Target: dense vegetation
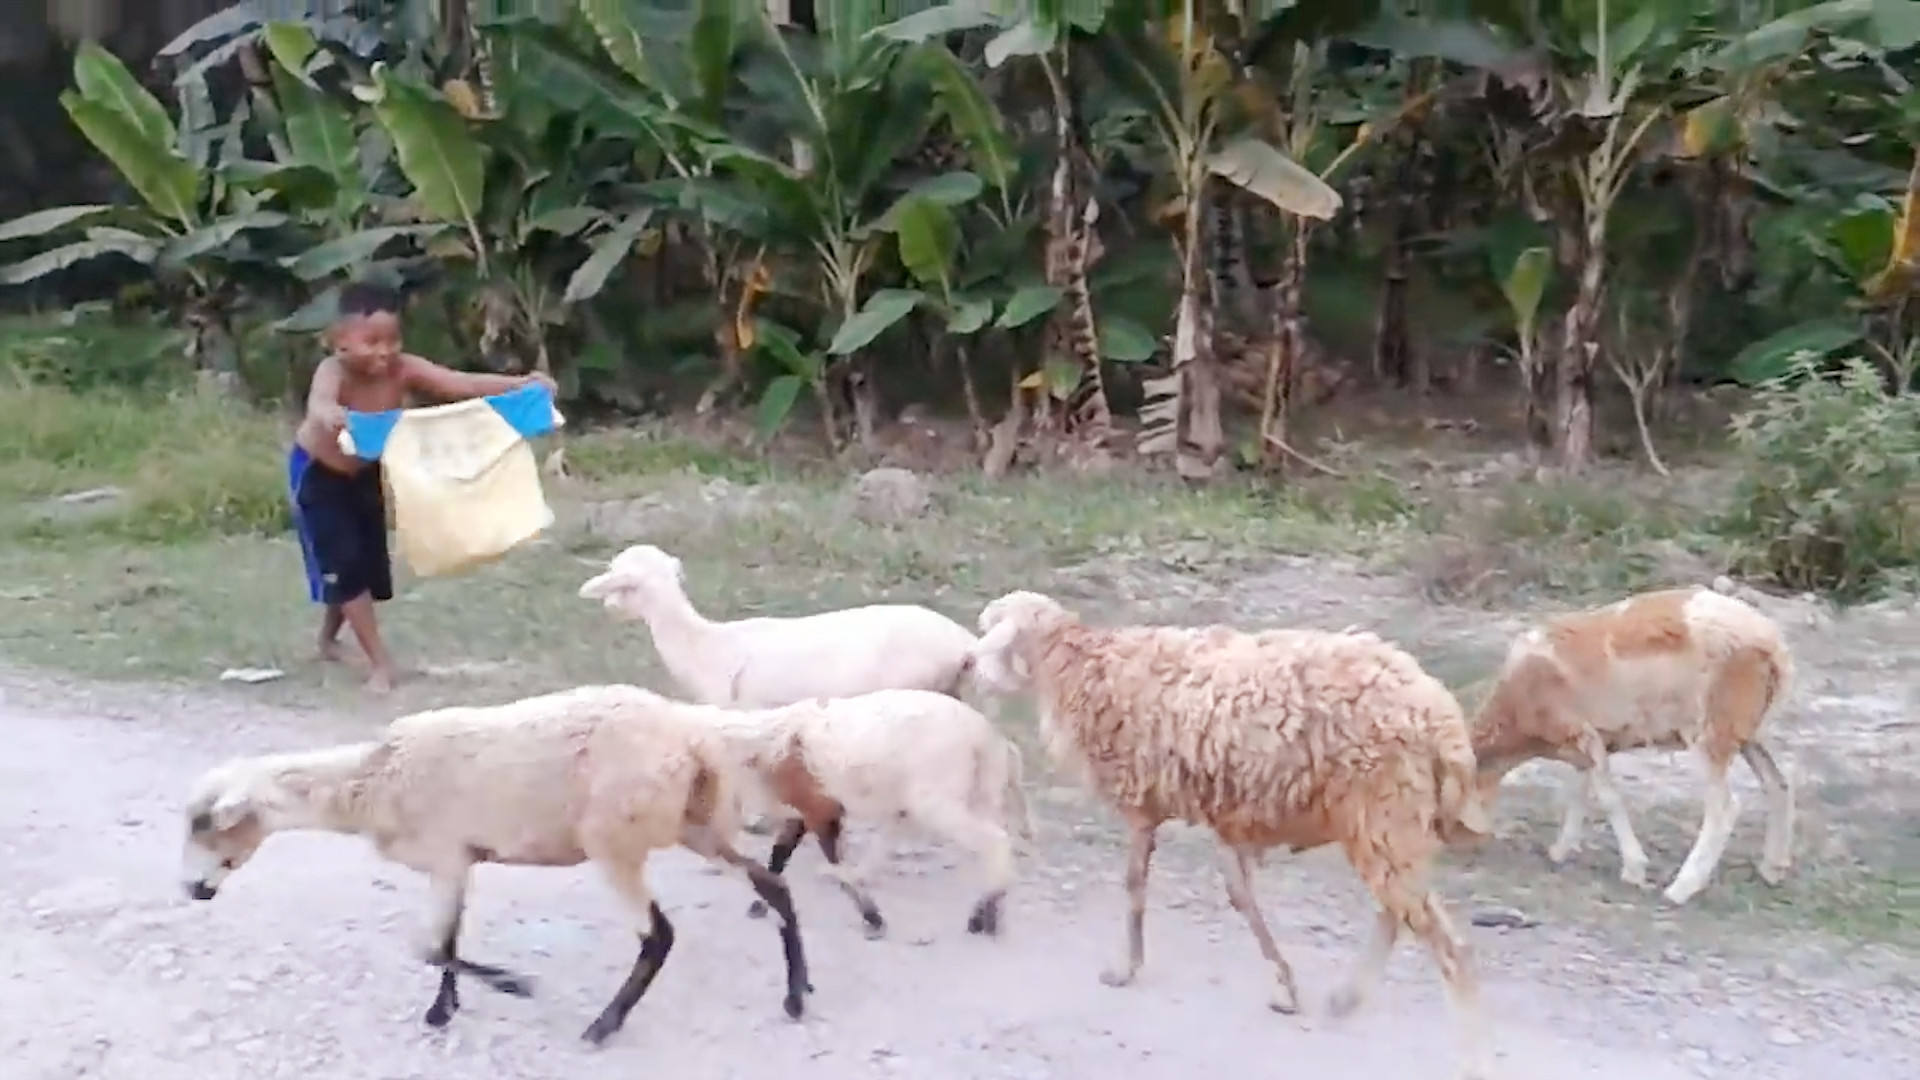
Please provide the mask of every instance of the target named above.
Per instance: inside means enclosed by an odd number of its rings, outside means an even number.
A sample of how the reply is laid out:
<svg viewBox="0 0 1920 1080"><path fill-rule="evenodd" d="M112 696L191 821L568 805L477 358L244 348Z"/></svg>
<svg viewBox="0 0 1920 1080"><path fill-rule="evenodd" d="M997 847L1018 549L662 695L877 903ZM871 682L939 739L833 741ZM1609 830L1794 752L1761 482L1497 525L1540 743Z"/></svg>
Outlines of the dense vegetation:
<svg viewBox="0 0 1920 1080"><path fill-rule="evenodd" d="M549 369L578 407L643 408L694 380L699 410L747 408L769 435L804 406L834 444L872 437L886 402L944 392L971 416L990 474L1022 456L1087 463L1134 451L1200 481L1236 462L1285 469L1313 462L1289 422L1355 383L1395 386L1434 398L1511 394L1536 452L1576 473L1595 461L1600 393L1623 387L1640 447L1657 471L1660 420L1681 385L1729 381L1770 387L1738 432L1755 479L1727 527L1749 530L1760 566L1797 586L1849 588L1910 560L1908 390L1920 352L1909 304L1920 223L1913 213L1920 0L1732 0L1687 6L1656 0L866 0L787 5L776 0L410 0L349 4L276 5L274 23L241 2L192 26L141 76L98 45L80 44L62 106L131 189L125 203L47 207L0 226L1 283L41 303L93 293L122 319L161 312L183 341L182 364L223 373L259 399L283 398L301 379L287 364L351 276L386 276L416 292L414 323L445 337L445 353L501 368ZM76 387L148 377L124 356L34 371Z"/></svg>

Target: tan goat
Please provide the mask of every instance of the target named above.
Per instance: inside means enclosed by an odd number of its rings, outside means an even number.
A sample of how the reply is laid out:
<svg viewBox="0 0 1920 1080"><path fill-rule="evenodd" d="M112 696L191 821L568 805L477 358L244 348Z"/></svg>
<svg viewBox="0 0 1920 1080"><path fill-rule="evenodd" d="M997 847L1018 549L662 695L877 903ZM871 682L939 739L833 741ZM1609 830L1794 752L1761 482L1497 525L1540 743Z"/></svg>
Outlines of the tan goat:
<svg viewBox="0 0 1920 1080"><path fill-rule="evenodd" d="M1289 630L1243 633L1227 628L1141 626L1098 630L1040 593L1012 592L982 611L976 672L1006 692L1031 688L1037 701L1041 734L1054 761L1077 772L1122 815L1131 830L1126 882L1129 901L1125 957L1101 978L1113 987L1129 985L1143 962L1146 883L1159 826L1170 819L1205 825L1218 836L1227 894L1277 976L1271 1008L1292 1014L1300 1003L1293 975L1262 918L1251 888L1249 864L1274 847L1298 851L1338 843L1380 907L1364 958L1329 1007L1336 1017L1355 1011L1378 983L1400 933L1408 930L1433 952L1462 1029L1464 1077L1481 1080L1491 1067L1471 952L1430 885L1431 862L1446 839L1488 832L1488 818L1474 790L1475 765L1464 714L1451 694L1409 655L1371 634Z"/></svg>
<svg viewBox="0 0 1920 1080"><path fill-rule="evenodd" d="M1623 881L1647 888L1647 858L1608 770L1609 754L1635 749L1692 749L1705 766L1704 816L1697 840L1664 896L1675 905L1685 903L1704 887L1722 857L1738 812L1726 773L1736 753L1753 769L1766 793L1768 815L1760 877L1776 885L1789 870L1794 812L1793 788L1764 741L1762 726L1790 690L1794 668L1778 624L1742 601L1702 588L1651 591L1602 608L1558 617L1519 636L1472 728L1483 798L1489 807L1505 773L1527 760L1547 757L1581 769L1584 779L1569 788L1564 823L1548 854L1556 865L1571 856L1581 841L1590 800L1604 807L1620 849Z"/></svg>

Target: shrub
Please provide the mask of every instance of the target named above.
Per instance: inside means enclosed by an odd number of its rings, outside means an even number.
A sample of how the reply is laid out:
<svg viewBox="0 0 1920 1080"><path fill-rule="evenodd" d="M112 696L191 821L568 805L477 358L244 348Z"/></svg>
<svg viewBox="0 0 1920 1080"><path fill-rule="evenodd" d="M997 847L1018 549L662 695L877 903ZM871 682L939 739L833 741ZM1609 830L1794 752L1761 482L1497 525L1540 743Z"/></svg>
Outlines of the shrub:
<svg viewBox="0 0 1920 1080"><path fill-rule="evenodd" d="M1920 398L1887 393L1881 372L1858 357L1845 361L1837 377L1823 374L1817 357L1801 356L1783 374L1760 385L1751 409L1733 419L1733 434L1740 472L1732 509L1719 521L1720 532L1736 545L1735 565L1744 572L1767 578L1792 589L1825 592L1842 599L1858 599L1884 588L1889 572L1920 565L1914 498L1920 491Z"/></svg>
<svg viewBox="0 0 1920 1080"><path fill-rule="evenodd" d="M137 319L118 319L91 306L57 314L0 319L0 376L82 392L111 388L129 391L152 391L179 386L191 376L183 334Z"/></svg>

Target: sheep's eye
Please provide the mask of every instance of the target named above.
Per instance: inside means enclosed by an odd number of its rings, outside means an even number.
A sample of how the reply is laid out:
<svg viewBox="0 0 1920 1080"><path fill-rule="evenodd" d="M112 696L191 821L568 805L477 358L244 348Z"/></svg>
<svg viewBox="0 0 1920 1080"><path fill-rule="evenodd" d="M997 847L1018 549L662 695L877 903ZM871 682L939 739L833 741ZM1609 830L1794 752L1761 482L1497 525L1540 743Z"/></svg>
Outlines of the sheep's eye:
<svg viewBox="0 0 1920 1080"><path fill-rule="evenodd" d="M230 871L234 869L235 865L235 861L231 858L223 858L220 863L221 869Z"/></svg>

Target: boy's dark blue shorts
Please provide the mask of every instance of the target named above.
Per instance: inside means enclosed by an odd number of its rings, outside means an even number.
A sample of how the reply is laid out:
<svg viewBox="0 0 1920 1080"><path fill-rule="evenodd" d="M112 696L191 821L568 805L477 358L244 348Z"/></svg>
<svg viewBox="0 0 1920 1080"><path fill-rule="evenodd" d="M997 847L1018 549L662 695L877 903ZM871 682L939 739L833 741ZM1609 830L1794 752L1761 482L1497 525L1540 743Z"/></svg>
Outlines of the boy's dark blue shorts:
<svg viewBox="0 0 1920 1080"><path fill-rule="evenodd" d="M348 476L314 460L306 450L296 444L289 455L288 479L295 526L302 549L311 600L337 606L368 592L375 601L391 600L393 591L381 467L375 462Z"/></svg>

